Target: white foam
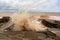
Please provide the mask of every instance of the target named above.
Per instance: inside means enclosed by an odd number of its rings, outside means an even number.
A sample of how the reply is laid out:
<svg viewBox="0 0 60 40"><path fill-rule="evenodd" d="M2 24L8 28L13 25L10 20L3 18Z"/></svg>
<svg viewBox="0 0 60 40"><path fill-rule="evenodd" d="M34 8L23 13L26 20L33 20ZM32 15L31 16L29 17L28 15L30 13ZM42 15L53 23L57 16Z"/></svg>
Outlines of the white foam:
<svg viewBox="0 0 60 40"><path fill-rule="evenodd" d="M49 19L54 20L60 21L60 16L50 16Z"/></svg>
<svg viewBox="0 0 60 40"><path fill-rule="evenodd" d="M1 20L3 17L0 17Z"/></svg>

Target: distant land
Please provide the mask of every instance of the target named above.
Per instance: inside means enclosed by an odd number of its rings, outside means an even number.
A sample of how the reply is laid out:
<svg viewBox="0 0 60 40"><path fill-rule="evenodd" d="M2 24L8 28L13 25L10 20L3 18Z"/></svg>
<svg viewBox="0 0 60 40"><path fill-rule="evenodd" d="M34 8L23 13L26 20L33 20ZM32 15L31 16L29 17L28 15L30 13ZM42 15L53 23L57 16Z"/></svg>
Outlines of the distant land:
<svg viewBox="0 0 60 40"><path fill-rule="evenodd" d="M42 15L53 15L60 16L60 12L41 12L39 13L29 13L31 14ZM5 12L0 12L0 16L11 16L13 14L15 13L8 13L10 12L4 13Z"/></svg>

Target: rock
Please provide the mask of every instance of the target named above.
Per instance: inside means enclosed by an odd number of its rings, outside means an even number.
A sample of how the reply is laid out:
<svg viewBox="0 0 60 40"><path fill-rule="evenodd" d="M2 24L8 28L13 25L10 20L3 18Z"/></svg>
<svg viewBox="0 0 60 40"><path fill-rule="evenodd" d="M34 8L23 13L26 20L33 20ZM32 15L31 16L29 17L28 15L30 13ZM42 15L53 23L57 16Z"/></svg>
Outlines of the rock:
<svg viewBox="0 0 60 40"><path fill-rule="evenodd" d="M0 33L0 40L5 40L3 39L8 40L60 40L60 38L58 36L54 36L54 34L52 39L51 34L49 37L47 33L47 35L44 33L39 33L30 31L26 31L16 32L11 32L13 31L9 32Z"/></svg>

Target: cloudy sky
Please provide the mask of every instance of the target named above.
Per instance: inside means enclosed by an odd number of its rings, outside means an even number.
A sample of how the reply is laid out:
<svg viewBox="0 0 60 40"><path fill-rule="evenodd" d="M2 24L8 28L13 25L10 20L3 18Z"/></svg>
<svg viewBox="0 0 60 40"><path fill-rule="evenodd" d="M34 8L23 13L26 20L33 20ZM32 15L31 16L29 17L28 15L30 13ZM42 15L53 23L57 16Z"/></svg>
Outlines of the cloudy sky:
<svg viewBox="0 0 60 40"><path fill-rule="evenodd" d="M36 12L60 12L60 0L0 0L0 12L19 12L23 11Z"/></svg>

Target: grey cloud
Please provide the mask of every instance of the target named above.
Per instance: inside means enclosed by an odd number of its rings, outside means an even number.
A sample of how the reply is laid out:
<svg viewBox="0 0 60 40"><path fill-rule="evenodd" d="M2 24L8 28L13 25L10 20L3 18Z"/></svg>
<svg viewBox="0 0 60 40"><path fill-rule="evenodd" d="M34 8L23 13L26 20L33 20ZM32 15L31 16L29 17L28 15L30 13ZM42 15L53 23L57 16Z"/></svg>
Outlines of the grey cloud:
<svg viewBox="0 0 60 40"><path fill-rule="evenodd" d="M12 12L16 11L14 12L19 11L27 10L28 8L28 11L33 11L36 12L34 11L39 12L43 11L41 12L48 11L52 11L50 10L54 11L53 10L56 11L57 11L56 4L57 0L7 0L3 1L5 0L0 0L0 11L5 12L5 11L8 12L6 11L10 12L14 11ZM26 8L27 7L27 9L23 9ZM54 10L54 9L55 9L56 10Z"/></svg>

